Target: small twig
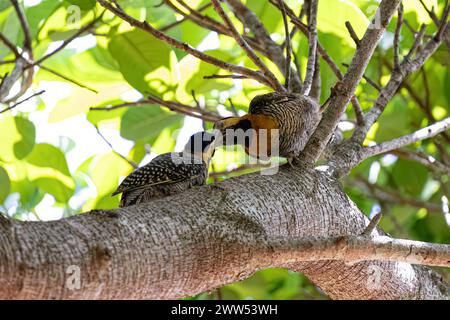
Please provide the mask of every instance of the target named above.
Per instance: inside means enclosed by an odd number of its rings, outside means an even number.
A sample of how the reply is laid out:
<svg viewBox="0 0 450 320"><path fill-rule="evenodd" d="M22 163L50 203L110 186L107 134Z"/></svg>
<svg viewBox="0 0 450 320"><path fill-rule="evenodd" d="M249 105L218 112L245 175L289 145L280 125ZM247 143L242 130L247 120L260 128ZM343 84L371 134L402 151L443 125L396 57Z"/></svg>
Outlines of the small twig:
<svg viewBox="0 0 450 320"><path fill-rule="evenodd" d="M141 100L139 101L131 102L127 102L115 105L103 107L90 107L89 111L90 110L95 111L110 111L126 107L138 106L145 105L151 103L147 100Z"/></svg>
<svg viewBox="0 0 450 320"><path fill-rule="evenodd" d="M289 29L287 21L286 8L285 10L284 1L282 0L278 0L279 5L282 9L281 11L283 19L284 26L285 32L285 39L286 57L285 78L285 88L286 88L289 93L290 91L290 76L291 66L290 68L291 60L291 41Z"/></svg>
<svg viewBox="0 0 450 320"><path fill-rule="evenodd" d="M440 41L441 40L444 33L445 29L447 25L447 20L449 15L450 9L450 5L448 0L446 2L446 4L444 10L443 15L440 22L438 26L438 29L435 35L435 39L438 41Z"/></svg>
<svg viewBox="0 0 450 320"><path fill-rule="evenodd" d="M418 162L430 169L438 173L446 174L450 176L450 167L439 161L433 157L429 155L423 153L417 152L401 149L398 149L387 152L399 157Z"/></svg>
<svg viewBox="0 0 450 320"><path fill-rule="evenodd" d="M61 78L78 86L82 88L86 89L95 93L99 93L98 92L97 90L90 87L79 82L60 73L41 64L40 66L39 64L39 68L55 75L56 76Z"/></svg>
<svg viewBox="0 0 450 320"><path fill-rule="evenodd" d="M165 32L175 27L188 20L190 19L186 17L181 18L183 19L174 22L163 27L159 29L161 32ZM211 3L206 3L206 4L199 8L198 11L201 12L203 11L212 5ZM164 3L164 1L161 2Z"/></svg>
<svg viewBox="0 0 450 320"><path fill-rule="evenodd" d="M345 24L346 27L357 48L360 46L360 39L358 37L351 24L349 21L346 21Z"/></svg>
<svg viewBox="0 0 450 320"><path fill-rule="evenodd" d="M21 57L21 55L14 44L2 33L0 31L0 38L1 42L3 42L14 54L17 58Z"/></svg>
<svg viewBox="0 0 450 320"><path fill-rule="evenodd" d="M439 26L439 20L434 11L435 10L429 10L428 8L423 1L424 0L419 0L425 10L429 15L431 19L432 19L436 26Z"/></svg>
<svg viewBox="0 0 450 320"><path fill-rule="evenodd" d="M30 96L16 103L11 106L0 111L0 114L13 109L20 105L21 104L27 101L36 96L43 94L45 91L46 90L42 90L38 92L33 94Z"/></svg>
<svg viewBox="0 0 450 320"><path fill-rule="evenodd" d="M426 25L422 24L420 28L420 30L415 36L415 40L413 44L413 45L408 53L403 59L409 61L412 57L415 52L419 46L426 30Z"/></svg>
<svg viewBox="0 0 450 320"><path fill-rule="evenodd" d="M424 208L433 213L439 213L440 209L439 205L432 203L428 203L411 197L407 197L402 194L396 190L368 182L361 174L357 174L355 178L347 181L348 185L353 187L358 188L359 191L363 191L364 195L369 198L374 199L381 203L388 203L397 204L414 207L415 208Z"/></svg>
<svg viewBox="0 0 450 320"><path fill-rule="evenodd" d="M420 141L430 138L450 128L450 117L448 117L427 127L421 129L411 134L388 141L379 144L371 147L367 147L362 150L361 153L362 158L359 160L361 161L370 157L406 146L414 143Z"/></svg>
<svg viewBox="0 0 450 320"><path fill-rule="evenodd" d="M113 153L114 153L127 162L135 169L136 169L140 166L133 161L129 159L115 150L112 145L103 135L100 131L97 125L94 125L95 128L97 133L108 146L109 146Z"/></svg>
<svg viewBox="0 0 450 320"><path fill-rule="evenodd" d="M400 34L403 21L403 5L401 2L398 11L398 16L395 30L394 35L393 45L394 57L394 68L399 68L399 46Z"/></svg>
<svg viewBox="0 0 450 320"><path fill-rule="evenodd" d="M361 235L364 237L370 237L373 232L375 228L376 228L382 217L382 213L380 211L373 216L368 225Z"/></svg>
<svg viewBox="0 0 450 320"><path fill-rule="evenodd" d="M230 105L233 115L237 117L238 115L239 117L239 114L231 98L228 99L228 100L230 104Z"/></svg>
<svg viewBox="0 0 450 320"><path fill-rule="evenodd" d="M233 79L245 79L249 77L241 75L229 74L231 75L215 75L203 76L203 79L224 79L228 78Z"/></svg>
<svg viewBox="0 0 450 320"><path fill-rule="evenodd" d="M313 79L310 92L310 97L319 102L320 101L321 91L321 81L320 66L320 62L319 55L316 50L316 52L315 65Z"/></svg>
<svg viewBox="0 0 450 320"><path fill-rule="evenodd" d="M116 105L104 107L91 107L90 110L101 111L110 111L121 108L128 107L139 106L149 104L157 104L165 107L173 111L181 114L198 118L210 122L214 122L220 119L220 116L207 110L201 109L196 108L173 101L169 101L163 100L155 96L149 95L148 94L148 98L133 102L127 102Z"/></svg>
<svg viewBox="0 0 450 320"><path fill-rule="evenodd" d="M24 50L27 51L30 57L28 58L32 59L32 43L29 26L26 18L25 13L19 4L17 0L11 0L12 3L18 16L22 29L24 33Z"/></svg>
<svg viewBox="0 0 450 320"><path fill-rule="evenodd" d="M0 84L0 89L1 89L8 76L8 74L10 73L6 72L1 79Z"/></svg>
<svg viewBox="0 0 450 320"><path fill-rule="evenodd" d="M309 6L308 23L308 59L306 73L304 83L303 82L302 94L309 95L311 88L313 80L314 74L315 62L317 46L317 30L316 26L317 20L317 14L318 0L310 0Z"/></svg>
<svg viewBox="0 0 450 320"><path fill-rule="evenodd" d="M363 77L363 79L365 79L367 83L371 85L373 87L378 91L380 91L382 89L380 85L370 78L364 74ZM348 68L350 66L346 63L342 63L342 65Z"/></svg>
<svg viewBox="0 0 450 320"><path fill-rule="evenodd" d="M51 52L45 55L31 64L30 63L30 67L32 67L40 64L57 53L62 50L70 43L81 35L88 30L94 26L96 22L100 20L103 16L106 10L104 10L98 17L94 19L83 27L78 30L77 32L67 39L63 41L63 43L57 48Z"/></svg>

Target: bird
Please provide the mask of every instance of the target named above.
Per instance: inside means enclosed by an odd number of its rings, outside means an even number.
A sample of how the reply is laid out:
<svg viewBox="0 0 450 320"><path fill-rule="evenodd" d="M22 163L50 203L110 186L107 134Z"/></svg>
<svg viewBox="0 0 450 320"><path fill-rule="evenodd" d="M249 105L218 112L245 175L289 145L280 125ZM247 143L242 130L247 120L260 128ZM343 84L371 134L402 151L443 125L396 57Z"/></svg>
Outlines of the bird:
<svg viewBox="0 0 450 320"><path fill-rule="evenodd" d="M111 196L122 193L121 199L119 207L125 207L146 202L181 192L195 186L203 185L207 182L209 164L215 150L215 140L217 133L213 133L202 131L194 134L190 137L182 152L165 153L156 157L148 164L135 170L125 178Z"/></svg>
<svg viewBox="0 0 450 320"><path fill-rule="evenodd" d="M298 156L305 146L309 138L317 126L321 118L322 111L320 105L313 99L307 96L291 93L280 93L274 92L254 97L250 103L248 114L238 117L229 117L218 120L213 126L222 133L222 145L239 144L244 146L247 154L256 158L266 160L273 156L279 156L286 157L291 165L294 158ZM242 139L242 132L243 130L244 136ZM262 129L268 130L265 133ZM242 130L241 135L238 130Z"/></svg>

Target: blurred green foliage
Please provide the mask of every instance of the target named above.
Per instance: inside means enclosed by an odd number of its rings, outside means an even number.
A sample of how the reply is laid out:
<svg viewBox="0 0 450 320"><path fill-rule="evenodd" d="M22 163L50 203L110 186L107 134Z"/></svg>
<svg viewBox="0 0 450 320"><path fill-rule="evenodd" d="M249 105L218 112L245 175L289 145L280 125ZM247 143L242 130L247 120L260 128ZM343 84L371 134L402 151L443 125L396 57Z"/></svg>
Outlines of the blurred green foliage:
<svg viewBox="0 0 450 320"><path fill-rule="evenodd" d="M107 12L97 28L93 45L83 51L68 47L46 61L44 65L97 91L82 88L43 69L38 70L33 83L34 89L44 82L62 81L71 88L71 95L58 101L49 113L48 123L56 123L83 113L88 121L100 128L113 125L123 139L133 142L134 146L126 157L139 163L146 154L146 146L151 146L154 152L167 152L173 148L177 133L183 125L183 117L166 109L153 105L124 108L106 112L88 110L93 106L104 106L122 103L121 94L134 89L144 95L151 93L190 105L195 105L192 91L205 100L207 109L216 111L218 106L230 110L227 98L231 98L238 110L246 110L250 100L257 94L268 92L267 88L252 80L204 79L207 75L228 73L215 66L209 65L170 47L150 35L131 27ZM74 170L70 171L65 157L74 147L67 137L61 137L59 144L36 140L36 133L46 128L36 127L29 115L47 108L45 97L36 99L35 108L18 109L0 114L0 210L18 219L26 219L47 193L55 199L55 207L63 208L66 216L93 209L118 207L118 199L109 197L121 178L132 171L132 166L113 152L91 156ZM397 191L416 200L438 204L442 196L449 195L450 185L449 177L436 174L419 163L399 158L389 162L381 156L364 162L354 170L345 182L346 191L359 208L369 215L377 203L386 214L380 225L389 233L423 241L450 242L449 229L440 213L402 203L381 203L351 184L353 179L371 179L372 184ZM35 59L41 58L52 45L73 35L81 27L103 11L94 0L43 0L25 8L32 36ZM350 63L355 47L344 26L345 21L350 21L358 35L362 36L375 12L378 1L346 0L320 0L318 20L319 41L344 73L343 63ZM258 272L247 280L220 288L220 292L206 293L193 298L200 299L221 297L225 299L326 299L325 295L302 275L287 270L271 269ZM446 48L441 47L422 69L408 79L410 86L438 121L449 115L450 87L449 55ZM401 89L370 133L365 143L378 142L404 135L429 124L428 118L406 89ZM160 0L118 1L128 14L145 19L156 28L162 28L180 19L169 7L159 4ZM365 74L380 84L385 84L391 74L388 65L392 65L392 38L396 21L394 16ZM246 4L255 12L278 43L283 41L284 31L280 13L266 1L246 0ZM208 49L208 54L232 63L254 66L245 53L228 37L219 35L215 49ZM1 1L0 6L0 31L20 47L24 37L18 19L8 1ZM207 36L214 37L210 32L188 21L169 29L168 34L195 47L199 46ZM427 24L427 33L437 30L417 0L404 1L406 19L415 30L423 23ZM304 74L307 58L307 40L298 31L291 40ZM370 108L378 92L363 80L356 91L364 110ZM322 102L328 97L336 78L328 66L321 60ZM230 163L237 162L243 154L218 150L220 162L213 160L214 171L224 171ZM439 159L438 147L434 142L424 141L411 146L409 150L422 151ZM409 28L402 27L399 53L405 55L415 39ZM69 201L90 186L96 189L96 194L82 204L71 205ZM440 15L445 1L428 0L426 4ZM12 60L13 54L0 42L0 60ZM0 75L12 72L13 64L0 64ZM290 7L299 12L302 1L288 0ZM192 0L188 3L195 9L205 4L206 0ZM74 5L80 9L80 21L73 23ZM220 19L211 7L203 12L212 18ZM441 148L450 151L450 145L439 139ZM273 64L268 65L281 80L281 74ZM354 115L350 107L346 119L353 121ZM235 17L231 16L241 32L243 28Z"/></svg>

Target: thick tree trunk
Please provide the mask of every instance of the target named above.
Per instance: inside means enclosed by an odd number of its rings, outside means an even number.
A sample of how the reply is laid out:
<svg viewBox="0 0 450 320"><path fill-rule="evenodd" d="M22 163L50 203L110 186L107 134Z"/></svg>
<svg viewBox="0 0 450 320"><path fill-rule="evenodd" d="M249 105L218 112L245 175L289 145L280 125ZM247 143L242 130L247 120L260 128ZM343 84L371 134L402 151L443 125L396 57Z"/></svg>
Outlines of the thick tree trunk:
<svg viewBox="0 0 450 320"><path fill-rule="evenodd" d="M246 278L257 270L269 267L285 267L302 272L334 299L449 299L449 286L437 273L426 267L394 262L371 261L349 264L339 261L304 261L291 251L278 249L273 243L291 238L318 236L329 237L361 233L367 224L367 219L348 198L338 183L318 170L295 170L284 167L280 173L271 176L255 174L247 175L218 184L193 189L181 194L142 205L109 211L82 214L71 218L49 222L20 222L0 218L0 298L83 299L87 298L110 299L177 298L210 290L218 286ZM76 279L79 270L79 290Z"/></svg>

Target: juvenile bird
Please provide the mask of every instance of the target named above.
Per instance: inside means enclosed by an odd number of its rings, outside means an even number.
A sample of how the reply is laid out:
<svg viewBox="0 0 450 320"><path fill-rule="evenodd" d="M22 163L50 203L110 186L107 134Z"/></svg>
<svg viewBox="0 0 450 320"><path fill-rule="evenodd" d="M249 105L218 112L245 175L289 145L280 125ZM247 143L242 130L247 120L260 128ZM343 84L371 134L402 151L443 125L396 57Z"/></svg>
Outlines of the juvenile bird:
<svg viewBox="0 0 450 320"><path fill-rule="evenodd" d="M233 144L242 144L245 148L247 154L257 158L267 159L272 155L277 155L288 158L289 162L302 151L321 118L321 112L319 104L314 100L306 96L294 94L278 93L275 92L254 97L250 104L248 114L240 117L230 117L222 119L216 122L214 127L222 132L224 141L222 143L226 145ZM236 134L240 128L244 132L245 138L239 140ZM278 154L274 154L275 152L274 147L278 147Z"/></svg>
<svg viewBox="0 0 450 320"><path fill-rule="evenodd" d="M150 200L163 197L183 191L197 185L205 185L208 175L208 169L210 160L214 153L215 147L215 134L204 132L199 132L191 136L183 151L174 153L168 153L162 154L156 157L148 164L134 171L124 179L112 196L122 193L121 201L119 206L124 207L149 201Z"/></svg>

